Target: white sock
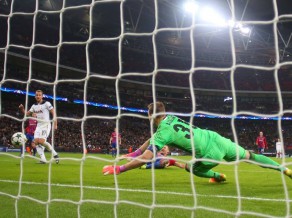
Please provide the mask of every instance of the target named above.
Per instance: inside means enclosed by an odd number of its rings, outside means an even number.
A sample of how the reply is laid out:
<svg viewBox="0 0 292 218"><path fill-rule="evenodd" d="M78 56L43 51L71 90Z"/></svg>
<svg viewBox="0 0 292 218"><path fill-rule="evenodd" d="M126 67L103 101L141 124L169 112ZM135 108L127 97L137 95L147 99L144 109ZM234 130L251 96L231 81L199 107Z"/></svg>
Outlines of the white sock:
<svg viewBox="0 0 292 218"><path fill-rule="evenodd" d="M36 147L38 155L39 154L41 161L46 162L47 162L44 152L44 147L40 145L37 145Z"/></svg>
<svg viewBox="0 0 292 218"><path fill-rule="evenodd" d="M42 145L47 146L45 147L49 150L47 151L52 151L53 156L57 155L57 153L53 148L50 143L46 142Z"/></svg>

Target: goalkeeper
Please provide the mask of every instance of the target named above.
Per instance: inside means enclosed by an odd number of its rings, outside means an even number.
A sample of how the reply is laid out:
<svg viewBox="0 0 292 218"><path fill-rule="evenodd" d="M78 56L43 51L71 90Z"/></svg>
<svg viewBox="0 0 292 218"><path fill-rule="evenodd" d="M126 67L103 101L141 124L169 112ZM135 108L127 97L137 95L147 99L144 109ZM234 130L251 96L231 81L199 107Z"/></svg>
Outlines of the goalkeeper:
<svg viewBox="0 0 292 218"><path fill-rule="evenodd" d="M191 153L195 151L195 157L200 160L186 164L185 169L197 176L201 177L210 178L209 182L222 182L226 180L226 175L214 171L211 169L218 165L220 161L224 160L228 162L234 161L238 159L250 160L260 164L264 167L277 170L292 178L292 170L282 166L268 157L250 152L228 139L223 137L217 133L209 130L204 130L194 126L175 116L171 115L166 115L164 104L161 102L156 102L155 106L153 103L148 106L148 115L150 120L156 108L156 114L157 114L153 121L154 124L157 129L152 138L146 141L139 149L132 153L127 155L129 157L137 157L140 159L135 159L122 166L115 166L108 165L103 167L103 175L114 174L118 174L141 166L154 157L154 153L162 149L164 145L167 145L175 147Z"/></svg>

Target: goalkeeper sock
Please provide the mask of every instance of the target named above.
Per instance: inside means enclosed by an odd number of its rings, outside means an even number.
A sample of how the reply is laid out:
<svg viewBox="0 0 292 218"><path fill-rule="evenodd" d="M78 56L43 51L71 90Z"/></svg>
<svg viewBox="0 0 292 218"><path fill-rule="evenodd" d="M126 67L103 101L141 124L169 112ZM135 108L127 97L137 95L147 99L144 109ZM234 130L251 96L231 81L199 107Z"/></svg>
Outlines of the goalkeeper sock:
<svg viewBox="0 0 292 218"><path fill-rule="evenodd" d="M46 142L43 144L48 150L48 151L52 151L53 156L56 156L57 154L57 153L53 148L50 143Z"/></svg>
<svg viewBox="0 0 292 218"><path fill-rule="evenodd" d="M270 165L278 167L276 168L266 166L262 166L260 167L267 168L268 168L276 170L283 172L286 168L284 167L280 167L280 164L267 157L266 156L252 153L250 153L250 159L256 161L254 162Z"/></svg>
<svg viewBox="0 0 292 218"><path fill-rule="evenodd" d="M37 151L36 148L33 148L33 156L35 156Z"/></svg>
<svg viewBox="0 0 292 218"><path fill-rule="evenodd" d="M141 155L142 153L141 149L137 149L137 150L133 152L128 154L129 157L136 157Z"/></svg>
<svg viewBox="0 0 292 218"><path fill-rule="evenodd" d="M121 173L126 171L125 165L121 165L123 166L119 166L120 170L120 174Z"/></svg>

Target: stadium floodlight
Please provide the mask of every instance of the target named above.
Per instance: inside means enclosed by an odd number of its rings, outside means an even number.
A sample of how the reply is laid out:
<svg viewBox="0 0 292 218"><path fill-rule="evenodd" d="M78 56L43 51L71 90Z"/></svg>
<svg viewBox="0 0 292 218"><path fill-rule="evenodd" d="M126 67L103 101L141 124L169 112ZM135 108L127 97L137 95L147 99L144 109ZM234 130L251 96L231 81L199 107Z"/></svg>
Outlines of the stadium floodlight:
<svg viewBox="0 0 292 218"><path fill-rule="evenodd" d="M251 31L252 30L248 27L244 27L240 28L241 33L245 35L248 35Z"/></svg>
<svg viewBox="0 0 292 218"><path fill-rule="evenodd" d="M251 28L247 26L241 25L243 24L239 22L235 22L232 20L230 20L227 22L229 26L233 28L235 31L239 31L241 34L245 35L249 35L251 32Z"/></svg>
<svg viewBox="0 0 292 218"><path fill-rule="evenodd" d="M199 7L197 3L194 1L188 0L190 1L186 1L183 6L184 10L191 13L195 14L198 10L198 6Z"/></svg>
<svg viewBox="0 0 292 218"><path fill-rule="evenodd" d="M208 23L214 24L220 26L224 26L228 23L227 22L223 16L212 8L207 6L203 8L202 9L200 14L200 18Z"/></svg>

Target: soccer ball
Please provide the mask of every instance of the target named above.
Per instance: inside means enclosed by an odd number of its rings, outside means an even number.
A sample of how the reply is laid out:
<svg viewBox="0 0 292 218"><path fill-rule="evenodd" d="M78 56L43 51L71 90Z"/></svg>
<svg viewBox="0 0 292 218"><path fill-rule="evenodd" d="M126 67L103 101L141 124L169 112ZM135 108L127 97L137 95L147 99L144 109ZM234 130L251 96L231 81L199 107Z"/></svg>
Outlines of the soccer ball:
<svg viewBox="0 0 292 218"><path fill-rule="evenodd" d="M11 138L11 142L14 146L19 147L20 147L24 144L26 143L27 139L25 135L21 132L18 132L14 134L13 135Z"/></svg>

